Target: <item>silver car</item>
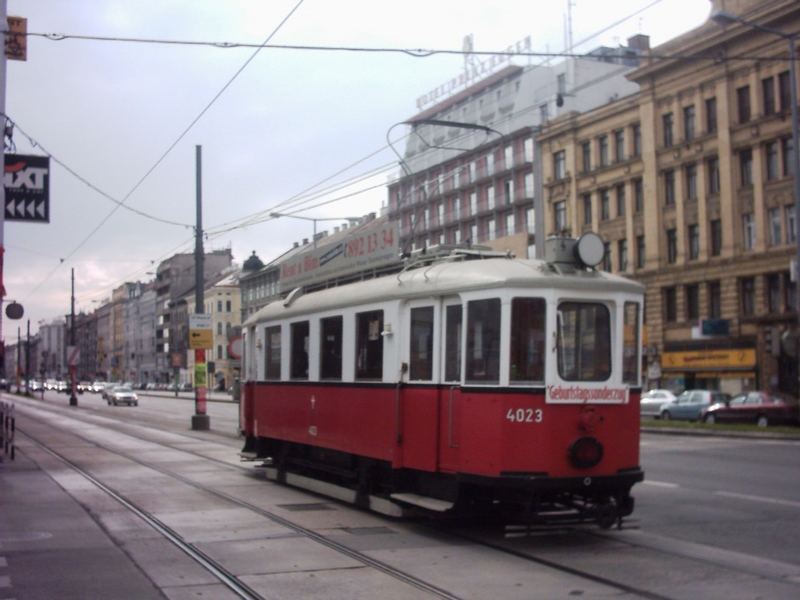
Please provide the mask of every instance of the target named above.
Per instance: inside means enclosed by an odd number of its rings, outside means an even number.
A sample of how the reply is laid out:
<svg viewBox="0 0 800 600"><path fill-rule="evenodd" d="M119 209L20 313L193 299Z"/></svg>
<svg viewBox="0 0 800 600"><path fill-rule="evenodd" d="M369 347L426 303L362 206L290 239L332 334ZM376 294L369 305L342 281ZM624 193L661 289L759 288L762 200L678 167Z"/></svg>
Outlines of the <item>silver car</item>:
<svg viewBox="0 0 800 600"><path fill-rule="evenodd" d="M670 390L664 389L653 389L641 395L640 406L640 416L658 418L661 414L661 406L676 399L676 397Z"/></svg>
<svg viewBox="0 0 800 600"><path fill-rule="evenodd" d="M660 419L667 420L673 419L697 421L701 419L701 414L711 405L717 403L723 403L730 398L728 395L717 391L701 390L686 390L678 398L671 402L663 404L660 408Z"/></svg>
<svg viewBox="0 0 800 600"><path fill-rule="evenodd" d="M110 393L108 397L108 404L111 405L126 404L130 406L138 406L138 397L134 391L130 387L120 386L116 386Z"/></svg>

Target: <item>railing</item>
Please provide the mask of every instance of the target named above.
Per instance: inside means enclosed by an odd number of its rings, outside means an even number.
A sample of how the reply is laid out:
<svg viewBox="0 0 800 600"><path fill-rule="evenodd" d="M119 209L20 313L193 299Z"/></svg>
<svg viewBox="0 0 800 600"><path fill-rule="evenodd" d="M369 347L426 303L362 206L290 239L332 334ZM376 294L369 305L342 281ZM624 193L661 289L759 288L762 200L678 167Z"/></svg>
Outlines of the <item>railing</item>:
<svg viewBox="0 0 800 600"><path fill-rule="evenodd" d="M10 460L15 460L15 447L14 443L15 427L15 412L13 403L0 402L0 462L4 461L6 457L10 457Z"/></svg>

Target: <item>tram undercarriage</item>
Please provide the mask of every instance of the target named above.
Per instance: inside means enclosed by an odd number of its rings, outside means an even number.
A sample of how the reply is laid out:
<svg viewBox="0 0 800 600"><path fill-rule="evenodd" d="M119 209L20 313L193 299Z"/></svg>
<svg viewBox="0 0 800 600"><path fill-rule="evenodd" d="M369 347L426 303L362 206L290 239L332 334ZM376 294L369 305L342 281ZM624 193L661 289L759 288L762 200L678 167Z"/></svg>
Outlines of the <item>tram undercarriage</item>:
<svg viewBox="0 0 800 600"><path fill-rule="evenodd" d="M244 460L260 461L268 479L313 491L394 517L417 516L435 516L439 518L486 518L496 520L513 520L532 525L596 522L603 529L621 525L622 519L633 512L634 500L630 494L631 486L643 479L643 471L637 467L620 471L616 475L598 477L554 478L544 473L505 473L498 477L485 477L466 474L448 474L405 469L393 469L389 462L314 446L261 437L248 437L241 455Z"/></svg>

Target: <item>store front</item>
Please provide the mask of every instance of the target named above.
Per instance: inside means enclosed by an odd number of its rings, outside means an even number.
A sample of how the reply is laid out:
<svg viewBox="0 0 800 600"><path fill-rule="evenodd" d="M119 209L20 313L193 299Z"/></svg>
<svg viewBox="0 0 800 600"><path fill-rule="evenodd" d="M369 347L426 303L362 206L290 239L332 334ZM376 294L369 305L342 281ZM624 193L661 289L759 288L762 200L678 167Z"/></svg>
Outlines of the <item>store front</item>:
<svg viewBox="0 0 800 600"><path fill-rule="evenodd" d="M733 395L745 390L755 389L757 385L757 370L756 351L754 347L741 347L737 348L678 350L665 351L661 356L662 384L672 390L697 389L714 389Z"/></svg>

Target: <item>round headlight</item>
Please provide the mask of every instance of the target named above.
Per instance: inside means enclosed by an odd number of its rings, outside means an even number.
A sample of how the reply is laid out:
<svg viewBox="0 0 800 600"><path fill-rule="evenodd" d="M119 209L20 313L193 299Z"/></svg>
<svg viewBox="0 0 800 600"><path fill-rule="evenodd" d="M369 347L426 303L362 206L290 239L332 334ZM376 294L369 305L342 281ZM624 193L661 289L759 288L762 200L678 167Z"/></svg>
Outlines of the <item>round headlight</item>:
<svg viewBox="0 0 800 600"><path fill-rule="evenodd" d="M569 454L570 462L577 468L585 469L596 466L603 459L603 447L598 440L592 437L582 437L575 441L569 448Z"/></svg>

